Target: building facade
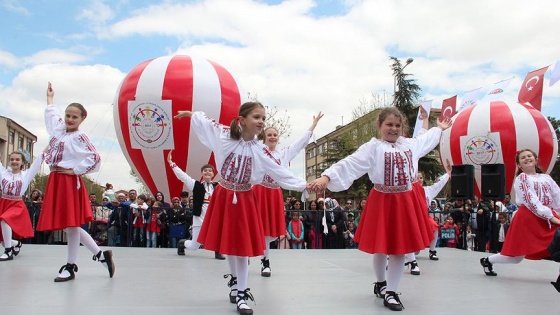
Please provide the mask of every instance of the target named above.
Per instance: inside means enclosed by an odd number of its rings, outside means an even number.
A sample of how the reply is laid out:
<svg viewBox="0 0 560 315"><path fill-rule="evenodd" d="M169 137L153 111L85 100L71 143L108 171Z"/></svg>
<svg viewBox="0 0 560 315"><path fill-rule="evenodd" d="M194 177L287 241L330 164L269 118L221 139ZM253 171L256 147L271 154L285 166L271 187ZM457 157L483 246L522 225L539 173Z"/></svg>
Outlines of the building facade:
<svg viewBox="0 0 560 315"><path fill-rule="evenodd" d="M37 137L12 119L0 115L0 161L5 167L9 165L8 162L9 154L15 151L23 151L29 158L29 163L32 163L34 145L37 141Z"/></svg>

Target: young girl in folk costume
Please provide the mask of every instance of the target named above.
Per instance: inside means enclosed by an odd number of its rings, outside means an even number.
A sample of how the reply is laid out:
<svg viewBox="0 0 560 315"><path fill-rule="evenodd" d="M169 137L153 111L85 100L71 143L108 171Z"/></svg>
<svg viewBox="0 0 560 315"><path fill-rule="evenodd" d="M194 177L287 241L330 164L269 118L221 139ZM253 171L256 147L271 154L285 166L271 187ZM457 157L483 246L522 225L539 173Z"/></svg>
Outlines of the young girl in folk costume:
<svg viewBox="0 0 560 315"><path fill-rule="evenodd" d="M518 174L514 181L514 187L516 203L519 207L514 218L511 223L506 236L501 253L479 259L484 269L485 275L496 277L497 273L493 271L493 264L502 263L516 264L521 262L524 258L533 260L537 260L549 257L548 247L552 241L555 233L560 224L560 217L557 212L560 208L560 189L556 182L548 175L543 173L538 166L538 156L531 150L525 149L518 152L516 156L516 162L519 169ZM560 275L556 282L551 282L560 293Z"/></svg>
<svg viewBox="0 0 560 315"><path fill-rule="evenodd" d="M253 310L247 305L246 300L253 298L247 286L248 272L248 257L262 256L265 248L264 234L255 195L251 190L251 185L261 183L266 173L284 188L300 191L305 190L306 184L304 180L295 177L285 168L277 164L268 149L255 138L263 131L266 115L264 106L258 102L246 102L239 108L239 116L232 121L230 129L208 118L201 112L179 111L175 118L191 116L191 128L205 145L213 151L221 179L215 189L197 241L204 244L205 249L217 251L226 255L231 273L228 285L231 289L229 296L230 301L237 304L237 310L242 314L252 314Z"/></svg>
<svg viewBox="0 0 560 315"><path fill-rule="evenodd" d="M416 180L416 171L414 167L414 160L419 158L420 154L429 152L438 144L442 131L451 125L450 121L438 122L438 126L415 138L403 138L402 134L405 121L403 114L395 107L381 109L377 123L382 139L372 139L360 147L357 151L325 170L321 177L310 183L310 188L318 192L327 188L332 191L340 191L348 189L354 180L367 173L374 186L369 195L354 238L359 245L358 250L373 254L374 273L377 279L374 289L376 296L384 298L384 305L392 310L401 311L403 306L396 292L403 272L405 254L423 249L429 244L434 236L433 225L427 213L426 202L418 193L413 191L413 184ZM387 256L390 257L387 267Z"/></svg>
<svg viewBox="0 0 560 315"><path fill-rule="evenodd" d="M47 92L47 106L45 112L45 121L47 130L51 138L47 149L45 161L50 167L50 172L46 186L44 199L37 230L44 231L52 231L66 229L67 235L68 251L67 264L61 267L58 275L53 281L62 282L74 279L78 268L76 264L80 243L93 253L93 260L100 261L108 270L111 278L115 270L111 250L102 251L90 235L84 230L79 227L93 219L88 193L80 176L95 171L100 167L100 158L95 148L90 142L86 134L78 129L80 125L87 116L87 112L81 104L73 103L67 106L64 116L64 120L60 118L60 112L57 106L53 105L54 91L49 82Z"/></svg>
<svg viewBox="0 0 560 315"><path fill-rule="evenodd" d="M172 149L168 154L168 162L176 177L184 183L188 190L192 191L193 201L193 212L192 235L192 240L185 241L185 249L195 251L199 249L201 244L197 240L209 206L211 197L217 184L216 182L211 182L215 174L214 165L206 164L201 167L201 175L203 180L199 181L194 179L180 169L172 160ZM215 258L221 260L226 259L219 253L215 251Z"/></svg>
<svg viewBox="0 0 560 315"><path fill-rule="evenodd" d="M420 194L423 195L426 201L426 209L430 206L430 201L434 199L443 188L450 178L451 166L448 160L446 169L447 173L438 178L432 186L423 186L424 180L424 176L422 172L418 172L417 177L417 182L412 185L414 186L418 185L421 191ZM430 243L429 248L429 260L440 260L437 256L436 247L437 240L439 233L439 224L435 222L431 216L429 216L433 224L434 233L434 237ZM420 270L416 258L416 253L412 252L405 256L406 265L410 265L410 271L412 275L420 275Z"/></svg>
<svg viewBox="0 0 560 315"><path fill-rule="evenodd" d="M24 155L20 152L14 152L9 155L9 163L11 170L5 169L0 163L0 186L2 193L0 200L0 221L1 231L0 238L3 242L5 251L0 257L0 261L4 261L11 260L18 255L22 246L21 241L12 240L13 234L18 238L29 238L34 236L33 229L28 210L22 198L28 186L40 168L43 161L43 154L36 158L31 167L27 170L23 170L24 166L27 162Z"/></svg>
<svg viewBox="0 0 560 315"><path fill-rule="evenodd" d="M261 262L262 266L261 271L261 276L266 277L270 277L271 273L269 258L270 258L270 242L285 234L286 228L284 199L282 189L270 176L266 175L261 183L252 187L257 199L257 205L260 215L264 231L266 248ZM301 138L291 145L281 150L276 150L279 138L278 131L273 127L268 127L260 137L263 138L263 142L269 149L277 163L283 167L288 168L290 162L308 143L318 122L323 116L320 111L317 116L313 116L313 121L307 132Z"/></svg>

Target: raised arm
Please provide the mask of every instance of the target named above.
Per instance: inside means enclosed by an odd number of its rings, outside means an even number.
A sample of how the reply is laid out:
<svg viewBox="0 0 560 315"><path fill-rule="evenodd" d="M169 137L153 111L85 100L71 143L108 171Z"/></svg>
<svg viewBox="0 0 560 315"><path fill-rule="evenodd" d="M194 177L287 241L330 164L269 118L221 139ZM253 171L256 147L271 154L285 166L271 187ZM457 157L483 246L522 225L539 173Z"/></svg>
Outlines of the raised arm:
<svg viewBox="0 0 560 315"><path fill-rule="evenodd" d="M195 180L186 173L184 172L173 162L172 157L172 151L174 150L170 150L167 157L167 160L175 175L178 179L184 183L191 192L194 188Z"/></svg>

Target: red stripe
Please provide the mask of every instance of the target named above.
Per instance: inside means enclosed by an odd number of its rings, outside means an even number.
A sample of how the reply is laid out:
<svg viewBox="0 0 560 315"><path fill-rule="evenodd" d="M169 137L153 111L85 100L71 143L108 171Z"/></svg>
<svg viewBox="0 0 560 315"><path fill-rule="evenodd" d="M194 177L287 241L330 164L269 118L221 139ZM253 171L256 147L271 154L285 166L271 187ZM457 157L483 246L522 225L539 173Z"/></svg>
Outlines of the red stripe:
<svg viewBox="0 0 560 315"><path fill-rule="evenodd" d="M131 161L134 165L140 176L148 188L152 191L156 191L156 186L150 174L150 171L143 157L141 149L132 149L131 146L130 133L128 121L128 102L136 99L135 98L138 82L141 75L145 68L153 59L144 62L132 69L123 81L119 92L118 103L118 118L117 120L121 127L121 134Z"/></svg>
<svg viewBox="0 0 560 315"><path fill-rule="evenodd" d="M538 147L538 160L539 165L543 172L546 172L549 166L552 162L554 157L556 156L557 152L553 152L554 150L554 141L552 132L548 123L547 119L540 111L536 109L531 106L523 105L529 112L533 118L538 131L539 146Z"/></svg>
<svg viewBox="0 0 560 315"><path fill-rule="evenodd" d="M510 107L505 103L501 101L496 101L490 103L490 132L499 132L500 136L501 152L506 171L506 175L505 184L506 192L510 192L515 177L516 167L515 157L517 150L517 137L515 123Z"/></svg>
<svg viewBox="0 0 560 315"><path fill-rule="evenodd" d="M236 82L231 74L223 67L215 62L209 61L212 65L217 73L220 84L221 92L221 98L222 102L220 112L220 116L218 122L223 125L230 126L233 119L238 116L239 109L241 105L241 99L239 89ZM208 163L215 166L217 174L221 170L216 164L213 151Z"/></svg>
<svg viewBox="0 0 560 315"><path fill-rule="evenodd" d="M189 56L182 55L178 56L174 56L170 61L165 74L162 93L162 99L167 100L172 100L172 116L176 114L180 110L192 110L193 84L193 70L192 61ZM174 162L182 169L186 169L187 160L190 146L189 140L190 128L191 123L190 119L182 119L173 121L174 148L173 155ZM179 197L182 190L183 184L175 175L170 167L166 167L165 171L167 176L170 198L175 197ZM163 150L162 160L166 161L169 150Z"/></svg>
<svg viewBox="0 0 560 315"><path fill-rule="evenodd" d="M471 114L474 109L477 105L473 106L470 106L461 111L455 119L452 126L450 133L450 142L449 140L451 158L454 164L463 164L463 160L461 150L461 137L467 135L469 122ZM480 190L475 180L475 186L474 188L476 196L480 196Z"/></svg>

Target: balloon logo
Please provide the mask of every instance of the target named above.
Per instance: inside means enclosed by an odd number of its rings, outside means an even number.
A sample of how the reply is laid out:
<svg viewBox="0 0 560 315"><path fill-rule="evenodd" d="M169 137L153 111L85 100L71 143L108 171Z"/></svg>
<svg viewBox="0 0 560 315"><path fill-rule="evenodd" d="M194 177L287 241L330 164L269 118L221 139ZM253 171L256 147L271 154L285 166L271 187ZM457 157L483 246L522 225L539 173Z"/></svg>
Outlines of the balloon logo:
<svg viewBox="0 0 560 315"><path fill-rule="evenodd" d="M481 164L487 164L504 163L506 171L506 192L511 192L517 169L515 158L517 151L524 149L530 149L537 153L539 160L539 165L544 172L550 173L554 165L558 151L558 146L555 132L552 126L545 116L539 111L530 106L517 103L508 103L501 101L495 101L488 103L482 103L467 108L461 111L453 117L453 125L443 132L440 142L440 156L442 161L449 160L453 165L464 164L475 165L475 195L480 197L481 185Z"/></svg>
<svg viewBox="0 0 560 315"><path fill-rule="evenodd" d="M199 176L201 167L205 164L215 164L212 152L190 131L190 119L174 120L173 116L180 110L203 111L210 117L222 124L229 125L232 119L237 116L241 101L238 85L231 74L223 67L209 60L183 55L175 55L148 60L138 65L129 72L120 84L113 101L115 129L122 150L131 167L151 192L162 191L167 200L180 195L180 191L187 190L167 165L167 153L172 149L174 162L196 180Z"/></svg>

